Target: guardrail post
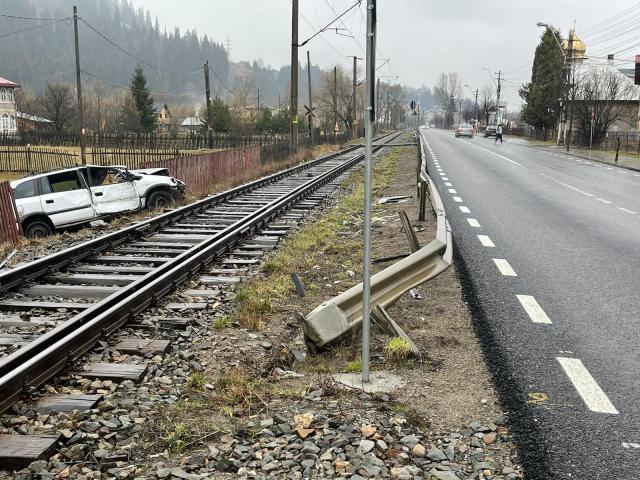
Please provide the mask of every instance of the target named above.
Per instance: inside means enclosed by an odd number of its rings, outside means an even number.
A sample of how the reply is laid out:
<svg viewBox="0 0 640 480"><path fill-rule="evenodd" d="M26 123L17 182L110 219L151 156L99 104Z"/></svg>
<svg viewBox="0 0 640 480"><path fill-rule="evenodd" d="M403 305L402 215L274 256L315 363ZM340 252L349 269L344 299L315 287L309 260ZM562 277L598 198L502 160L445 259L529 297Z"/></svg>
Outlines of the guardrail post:
<svg viewBox="0 0 640 480"><path fill-rule="evenodd" d="M426 182L420 180L419 187L419 221L425 221L426 217L426 197L427 197L426 193L427 187Z"/></svg>

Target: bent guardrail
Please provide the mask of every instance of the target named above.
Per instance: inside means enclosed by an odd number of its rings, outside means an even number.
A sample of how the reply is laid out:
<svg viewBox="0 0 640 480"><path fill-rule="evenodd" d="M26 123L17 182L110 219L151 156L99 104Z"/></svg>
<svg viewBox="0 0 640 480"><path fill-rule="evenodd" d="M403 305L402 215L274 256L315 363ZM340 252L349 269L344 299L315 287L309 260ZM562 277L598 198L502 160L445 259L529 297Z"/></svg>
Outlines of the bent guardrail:
<svg viewBox="0 0 640 480"><path fill-rule="evenodd" d="M371 281L371 309L380 306L385 308L391 305L408 291L434 278L451 266L453 250L451 229L446 217L444 206L435 185L426 172L426 156L424 148L426 141L424 134L420 132L420 146L421 158L418 177L428 185L432 206L437 218L437 232L434 240L414 253L372 276ZM362 295L364 286L360 283L330 300L323 303L305 317L303 329L306 344L311 351L339 343L359 332L363 316Z"/></svg>

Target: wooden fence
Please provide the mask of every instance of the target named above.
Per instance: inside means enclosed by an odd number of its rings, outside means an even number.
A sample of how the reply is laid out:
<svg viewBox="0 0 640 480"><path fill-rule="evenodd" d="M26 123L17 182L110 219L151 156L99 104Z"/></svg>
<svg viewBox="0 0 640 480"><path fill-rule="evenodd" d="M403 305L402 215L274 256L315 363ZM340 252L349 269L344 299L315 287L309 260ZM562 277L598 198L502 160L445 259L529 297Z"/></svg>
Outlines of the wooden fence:
<svg viewBox="0 0 640 480"><path fill-rule="evenodd" d="M0 243L10 242L15 244L19 241L21 233L21 229L17 219L16 208L12 189L9 182L0 182Z"/></svg>
<svg viewBox="0 0 640 480"><path fill-rule="evenodd" d="M0 149L0 171L28 173L29 172L37 172L73 166L77 165L80 161L79 155L71 153L38 148L39 147L11 147L7 149Z"/></svg>
<svg viewBox="0 0 640 480"><path fill-rule="evenodd" d="M145 163L141 168L168 168L173 176L185 182L189 191L194 194L200 194L209 193L214 185L226 179L237 177L248 172L259 172L261 167L261 147L249 147L245 148L225 150L206 154L186 156L178 158L156 160Z"/></svg>

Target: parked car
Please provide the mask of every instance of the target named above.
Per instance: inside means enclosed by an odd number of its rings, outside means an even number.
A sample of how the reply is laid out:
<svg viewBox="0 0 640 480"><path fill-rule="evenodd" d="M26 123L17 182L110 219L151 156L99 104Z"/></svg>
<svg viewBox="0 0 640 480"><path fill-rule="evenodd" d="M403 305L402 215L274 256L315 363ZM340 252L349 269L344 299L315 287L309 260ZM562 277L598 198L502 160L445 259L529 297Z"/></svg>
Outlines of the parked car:
<svg viewBox="0 0 640 480"><path fill-rule="evenodd" d="M469 124L460 124L456 130L455 131L455 137L466 136L473 138L475 133L475 130L473 126Z"/></svg>
<svg viewBox="0 0 640 480"><path fill-rule="evenodd" d="M492 136L494 136L495 138L497 131L497 126L495 125L488 125L485 129L484 133L484 137L486 138Z"/></svg>
<svg viewBox="0 0 640 480"><path fill-rule="evenodd" d="M58 229L88 223L94 220L144 208L161 208L169 206L173 201L184 194L186 184L170 176L167 169L150 169L129 171L124 167L106 167L89 165L58 170L26 177L9 183L13 189L19 218L25 236L33 238L46 236Z"/></svg>

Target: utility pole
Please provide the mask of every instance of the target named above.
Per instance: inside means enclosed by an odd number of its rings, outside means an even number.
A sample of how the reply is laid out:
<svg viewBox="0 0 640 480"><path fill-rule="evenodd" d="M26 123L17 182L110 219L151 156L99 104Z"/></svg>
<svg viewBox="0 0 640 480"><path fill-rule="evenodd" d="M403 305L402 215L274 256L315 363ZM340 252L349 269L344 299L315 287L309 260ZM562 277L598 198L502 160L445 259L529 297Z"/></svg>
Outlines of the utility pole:
<svg viewBox="0 0 640 480"><path fill-rule="evenodd" d="M291 52L291 82L290 115L291 120L290 131L290 153L296 153L298 145L298 4L299 0L292 0L292 29Z"/></svg>
<svg viewBox="0 0 640 480"><path fill-rule="evenodd" d="M501 87L501 71L499 70L497 74L498 75L497 86L497 105L496 118L496 122L499 126L501 123L500 107Z"/></svg>
<svg viewBox="0 0 640 480"><path fill-rule="evenodd" d="M460 97L459 100L458 118L458 127L462 122L462 106L461 108L462 101L462 97Z"/></svg>
<svg viewBox="0 0 640 480"><path fill-rule="evenodd" d="M79 46L78 23L77 7L74 5L73 10L74 34L75 38L75 48L76 70L77 92L78 116L78 127L81 158L82 165L86 165L86 147L84 133L84 115L82 97L81 74L80 63Z"/></svg>
<svg viewBox="0 0 640 480"><path fill-rule="evenodd" d="M312 148L314 147L313 128L313 108L312 95L311 72L310 53L307 49L307 66L308 88L308 100L309 116L308 120L309 134L310 144Z"/></svg>
<svg viewBox="0 0 640 480"><path fill-rule="evenodd" d="M479 91L480 90L476 89L475 96L475 107L474 114L476 122L476 130L478 126L478 99Z"/></svg>
<svg viewBox="0 0 640 480"><path fill-rule="evenodd" d="M213 121L212 112L210 90L209 69L209 65L208 60L203 67L204 71L205 87L206 102L207 114L207 130L208 144L210 149L214 148L213 147L213 138L212 134L213 130Z"/></svg>
<svg viewBox="0 0 640 480"><path fill-rule="evenodd" d="M570 148L573 119L573 98L574 92L572 82L573 84L573 43L576 30L572 29L569 31L567 60L568 64L567 83L567 107L569 110L569 128L565 135L566 151L568 152Z"/></svg>
<svg viewBox="0 0 640 480"><path fill-rule="evenodd" d="M375 62L376 40L376 0L367 0L366 72L366 82L365 93L367 100L364 114L365 128L365 161L363 244L363 309L362 332L362 383L369 383L370 337L370 315L371 241L371 214L372 192L372 161L373 129L375 118L375 88Z"/></svg>
<svg viewBox="0 0 640 480"><path fill-rule="evenodd" d="M390 91L387 90L386 94L385 113L385 118L384 122L386 127L389 127L391 123L390 101Z"/></svg>
<svg viewBox="0 0 640 480"><path fill-rule="evenodd" d="M261 89L257 88L257 112L258 116L260 112L260 90Z"/></svg>
<svg viewBox="0 0 640 480"><path fill-rule="evenodd" d="M352 113L353 117L352 126L352 138L355 139L357 138L357 84L357 63L358 57L353 55L353 71L352 94Z"/></svg>
<svg viewBox="0 0 640 480"><path fill-rule="evenodd" d="M337 67L334 67L334 78L333 93L334 115L334 140L336 139L337 133L337 99Z"/></svg>

